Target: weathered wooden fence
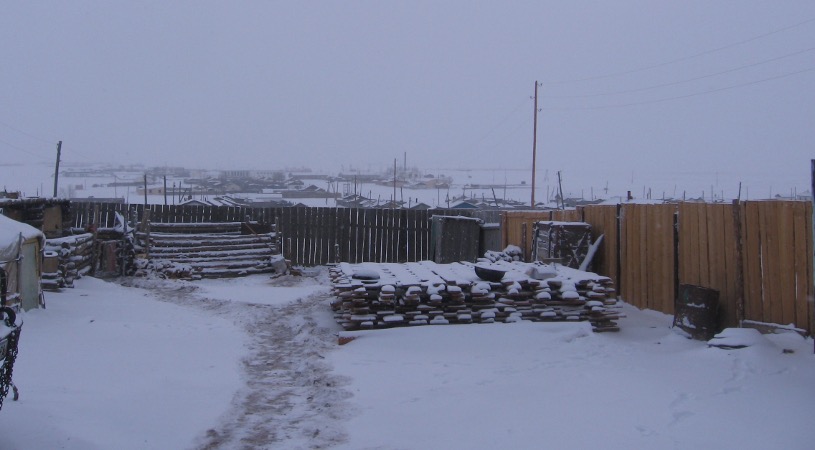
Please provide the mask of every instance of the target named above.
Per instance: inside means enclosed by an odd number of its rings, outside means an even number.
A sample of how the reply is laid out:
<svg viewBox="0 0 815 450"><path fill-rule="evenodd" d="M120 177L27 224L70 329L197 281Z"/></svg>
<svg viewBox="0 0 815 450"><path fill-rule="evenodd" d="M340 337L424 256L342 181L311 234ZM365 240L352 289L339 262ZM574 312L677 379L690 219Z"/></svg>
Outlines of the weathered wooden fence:
<svg viewBox="0 0 815 450"><path fill-rule="evenodd" d="M199 205L147 205L151 212L150 220L155 223L203 223L226 222L244 222L248 216L253 220L264 223L275 223L274 217L276 213L285 208L257 208ZM93 222L94 210L98 210L99 216L98 227L113 227L115 222L115 212L126 216L135 212L137 218L141 218L146 207L142 204L71 202L71 212L74 227L81 228Z"/></svg>
<svg viewBox="0 0 815 450"><path fill-rule="evenodd" d="M596 235L605 234L603 249L595 258L595 270L614 279L621 297L637 307L653 309L672 314L679 284L693 284L719 290L724 326L737 326L742 320L794 326L812 333L815 329L813 322L813 266L812 205L807 201L749 201L731 204L686 203L661 205L626 204L615 206L585 206L568 213L544 211L507 212L502 223L503 245L514 244L530 250L534 222L541 220L573 220L591 223Z"/></svg>
<svg viewBox="0 0 815 450"><path fill-rule="evenodd" d="M478 217L487 222L497 222L501 219L497 211L483 211L460 209L440 209L426 210L308 207L253 208L194 205L147 205L151 211L150 220L155 223L188 223L241 222L249 219L266 225L275 224L276 230L280 233L284 256L295 264L309 266L326 264L341 261L355 263L368 261L377 262L401 262L431 259L431 227L430 218L435 215ZM74 227L81 228L93 222L94 210L98 211L98 227L114 227L116 213L142 220L144 205L131 205L108 203L73 203L72 208Z"/></svg>
<svg viewBox="0 0 815 450"><path fill-rule="evenodd" d="M502 245L515 244L531 255L534 223L541 220L583 221L592 225L596 235L605 234L604 243L595 259L595 270L614 279L621 297L635 306L671 313L679 284L694 284L719 290L725 326L733 326L743 320L792 325L810 332L815 330L812 318L813 274L812 206L809 202L749 201L733 204L686 203L663 205L632 204L589 206L567 211L509 211L501 213ZM497 211L357 209L351 208L266 208L150 205L151 221L166 223L234 222L248 219L267 224L275 224L282 237L284 255L297 265L318 265L342 261L355 263L364 261L399 262L431 259L431 216L436 215L461 215L481 218L486 222L497 222ZM73 225L80 228L92 222L94 208L98 210L100 227L114 226L114 212L142 217L144 205L72 203Z"/></svg>

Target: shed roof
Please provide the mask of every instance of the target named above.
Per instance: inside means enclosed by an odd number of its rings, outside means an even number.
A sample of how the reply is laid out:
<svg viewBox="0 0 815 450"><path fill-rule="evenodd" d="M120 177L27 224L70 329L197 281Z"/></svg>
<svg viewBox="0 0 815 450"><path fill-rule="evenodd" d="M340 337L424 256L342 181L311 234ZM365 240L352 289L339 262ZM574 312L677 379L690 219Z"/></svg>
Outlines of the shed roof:
<svg viewBox="0 0 815 450"><path fill-rule="evenodd" d="M0 213L0 261L8 261L16 258L18 254L18 248L20 244L20 236L22 235L24 241L29 241L33 239L44 241L45 237L41 231L29 225L9 218Z"/></svg>

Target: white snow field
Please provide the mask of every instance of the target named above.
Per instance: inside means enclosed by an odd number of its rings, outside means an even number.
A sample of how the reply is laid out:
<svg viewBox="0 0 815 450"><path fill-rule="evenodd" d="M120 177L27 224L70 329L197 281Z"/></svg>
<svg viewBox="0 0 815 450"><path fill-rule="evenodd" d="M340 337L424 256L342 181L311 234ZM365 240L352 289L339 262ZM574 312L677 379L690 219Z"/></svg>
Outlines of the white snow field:
<svg viewBox="0 0 815 450"><path fill-rule="evenodd" d="M337 342L338 325L333 322L325 270L316 278L258 276L190 283L156 280L130 280L127 286L87 277L76 281L77 288L46 294L47 309L22 313L24 322L14 379L22 395L17 403L7 398L0 413L0 449L130 449L237 448L280 449L332 448L351 449L536 449L540 448L689 449L813 448L812 406L815 399L815 359L812 340L791 333L749 337L751 347L730 351L687 339L670 328L671 316L625 307L620 333L593 334L588 323L533 323L427 326L351 333L357 338L341 347Z"/></svg>

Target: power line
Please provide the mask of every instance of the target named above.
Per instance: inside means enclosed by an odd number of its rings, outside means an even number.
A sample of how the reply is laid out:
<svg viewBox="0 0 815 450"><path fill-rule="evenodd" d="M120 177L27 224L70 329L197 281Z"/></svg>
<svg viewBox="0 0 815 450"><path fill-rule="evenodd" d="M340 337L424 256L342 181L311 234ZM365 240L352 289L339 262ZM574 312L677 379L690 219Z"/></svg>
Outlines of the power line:
<svg viewBox="0 0 815 450"><path fill-rule="evenodd" d="M594 110L633 106L651 104L687 98L714 93L737 88L748 86L778 79L785 78L803 73L814 71L815 67L810 68L780 75L729 86L678 96L669 97L647 101L589 107L565 107L545 108L543 109L553 111L562 110Z"/></svg>
<svg viewBox="0 0 815 450"><path fill-rule="evenodd" d="M741 66L718 72L692 78L671 82L653 85L640 88L593 94L573 95L548 95L544 98L589 98L615 95L639 92L682 84L725 74L765 64L809 52L815 50L815 47L791 53L781 56Z"/></svg>
<svg viewBox="0 0 815 450"><path fill-rule="evenodd" d="M7 123L0 121L0 125L1 124L12 130L32 138L40 141L44 143L53 144L57 140L48 140L43 138L27 132L13 126Z"/></svg>
<svg viewBox="0 0 815 450"><path fill-rule="evenodd" d="M15 149L34 156L40 157L44 157L44 155L35 153L29 150L25 149L13 144L3 140L0 140L0 143L2 143L6 145Z"/></svg>
<svg viewBox="0 0 815 450"><path fill-rule="evenodd" d="M525 99L509 113L498 122L494 125L475 142L472 146L480 145L484 140L492 134L511 117L516 113L523 107L527 105L528 99Z"/></svg>
<svg viewBox="0 0 815 450"><path fill-rule="evenodd" d="M704 51L694 54L655 64L634 69L601 75L575 79L571 79L555 81L546 81L545 84L561 84L595 80L620 76L653 69L681 62L718 52L754 41L804 25L815 21L815 18L811 18L804 21L749 38L736 42Z"/></svg>

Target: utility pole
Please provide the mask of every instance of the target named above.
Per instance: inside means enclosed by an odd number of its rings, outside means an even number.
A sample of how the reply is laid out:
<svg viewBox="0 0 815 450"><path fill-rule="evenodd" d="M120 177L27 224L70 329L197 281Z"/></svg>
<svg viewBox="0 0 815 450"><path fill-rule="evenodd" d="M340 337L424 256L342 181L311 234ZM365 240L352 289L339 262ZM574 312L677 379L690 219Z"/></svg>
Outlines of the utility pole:
<svg viewBox="0 0 815 450"><path fill-rule="evenodd" d="M393 185L393 203L392 207L394 207L396 200L396 183L397 164L397 160L395 157L394 161L394 165L393 178L394 176Z"/></svg>
<svg viewBox="0 0 815 450"><path fill-rule="evenodd" d="M144 194L144 203L145 209L147 208L148 200L147 195L148 193L147 176L145 172L143 176Z"/></svg>
<svg viewBox="0 0 815 450"><path fill-rule="evenodd" d="M532 164L531 196L531 208L535 209L536 170L536 153L537 131L538 103L538 87L539 83L535 80L534 97L534 108L533 131L533 141Z"/></svg>
<svg viewBox="0 0 815 450"><path fill-rule="evenodd" d="M563 195L562 186L562 182L561 171L557 171L558 179L558 187L561 206L561 209L565 209L565 205Z"/></svg>
<svg viewBox="0 0 815 450"><path fill-rule="evenodd" d="M164 205L167 205L167 180L166 173L163 178L164 190L163 189L164 197Z"/></svg>
<svg viewBox="0 0 815 450"><path fill-rule="evenodd" d="M57 145L57 155L55 167L54 185L53 196L55 198L57 197L58 189L58 183L59 167L61 155L61 151L62 141L59 141Z"/></svg>

